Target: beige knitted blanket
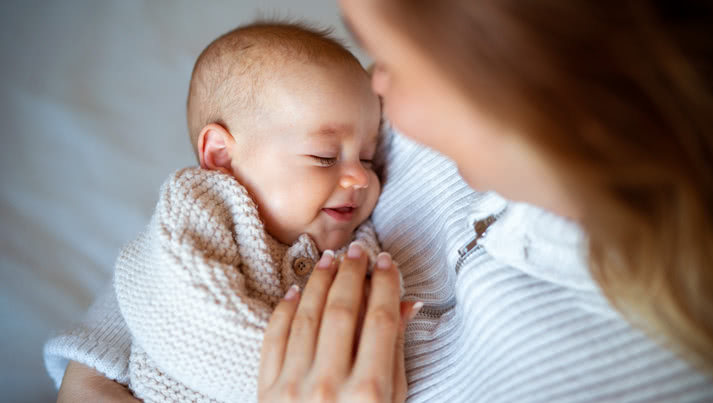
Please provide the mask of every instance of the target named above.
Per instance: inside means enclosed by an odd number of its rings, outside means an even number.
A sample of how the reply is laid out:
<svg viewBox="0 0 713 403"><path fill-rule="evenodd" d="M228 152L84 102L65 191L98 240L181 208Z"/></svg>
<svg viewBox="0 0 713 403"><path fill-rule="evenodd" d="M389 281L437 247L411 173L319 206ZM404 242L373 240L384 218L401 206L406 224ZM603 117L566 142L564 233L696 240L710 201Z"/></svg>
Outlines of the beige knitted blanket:
<svg viewBox="0 0 713 403"><path fill-rule="evenodd" d="M148 402L257 402L257 378L263 333L274 307L292 284L305 285L313 266L319 258L319 252L309 235L303 235L291 246L282 244L266 233L255 204L235 178L222 173L193 168L177 171L163 184L154 214L146 231L123 249L116 264L114 284L119 306L133 337L130 365L130 387L136 396ZM371 222L366 222L355 232L355 238L363 243L373 262L379 247Z"/></svg>

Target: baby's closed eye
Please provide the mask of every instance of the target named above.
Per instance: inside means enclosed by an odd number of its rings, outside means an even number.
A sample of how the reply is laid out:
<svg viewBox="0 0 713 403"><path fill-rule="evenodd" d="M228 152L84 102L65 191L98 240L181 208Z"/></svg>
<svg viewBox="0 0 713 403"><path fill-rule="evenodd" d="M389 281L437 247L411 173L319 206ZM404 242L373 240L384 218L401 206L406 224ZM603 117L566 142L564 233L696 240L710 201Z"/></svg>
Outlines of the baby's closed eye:
<svg viewBox="0 0 713 403"><path fill-rule="evenodd" d="M321 166L326 167L330 167L336 164L338 158L334 157L326 157L315 155L308 156L313 159ZM373 165L373 159L360 159L361 162L367 169L371 169Z"/></svg>
<svg viewBox="0 0 713 403"><path fill-rule="evenodd" d="M325 157L314 155L310 155L314 160L318 162L321 166L328 167L332 166L336 164L337 158L335 157Z"/></svg>
<svg viewBox="0 0 713 403"><path fill-rule="evenodd" d="M371 159L361 159L362 164L368 169L374 168L373 167L373 160Z"/></svg>

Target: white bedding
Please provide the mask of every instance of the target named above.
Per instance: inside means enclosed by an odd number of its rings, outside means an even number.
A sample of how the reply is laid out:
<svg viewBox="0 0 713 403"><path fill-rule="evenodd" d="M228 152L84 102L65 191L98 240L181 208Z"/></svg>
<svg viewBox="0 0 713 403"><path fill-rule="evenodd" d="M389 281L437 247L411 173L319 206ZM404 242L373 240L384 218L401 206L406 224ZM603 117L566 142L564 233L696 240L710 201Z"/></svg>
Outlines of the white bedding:
<svg viewBox="0 0 713 403"><path fill-rule="evenodd" d="M54 401L57 394L44 370L41 355L42 342L57 328L67 327L80 318L97 293L107 284L118 249L142 229L151 213L160 183L172 170L195 163L185 129L185 98L193 61L205 45L216 36L259 15L288 16L337 27L336 36L346 38L335 0L213 1L24 1L0 2L0 51L2 56L0 106L2 130L0 181L0 402L29 402Z"/></svg>

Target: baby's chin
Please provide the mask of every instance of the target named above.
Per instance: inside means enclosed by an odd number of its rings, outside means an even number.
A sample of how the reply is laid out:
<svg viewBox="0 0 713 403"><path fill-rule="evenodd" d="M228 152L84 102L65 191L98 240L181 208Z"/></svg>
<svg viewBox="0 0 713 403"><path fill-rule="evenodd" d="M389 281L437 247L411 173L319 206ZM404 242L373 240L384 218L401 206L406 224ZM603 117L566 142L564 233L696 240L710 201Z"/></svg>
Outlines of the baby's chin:
<svg viewBox="0 0 713 403"><path fill-rule="evenodd" d="M312 235L312 239L313 238L317 247L321 253L326 250L330 250L335 251L345 246L352 240L353 236L353 231L349 232L343 231L331 231L327 233L323 233L316 235Z"/></svg>

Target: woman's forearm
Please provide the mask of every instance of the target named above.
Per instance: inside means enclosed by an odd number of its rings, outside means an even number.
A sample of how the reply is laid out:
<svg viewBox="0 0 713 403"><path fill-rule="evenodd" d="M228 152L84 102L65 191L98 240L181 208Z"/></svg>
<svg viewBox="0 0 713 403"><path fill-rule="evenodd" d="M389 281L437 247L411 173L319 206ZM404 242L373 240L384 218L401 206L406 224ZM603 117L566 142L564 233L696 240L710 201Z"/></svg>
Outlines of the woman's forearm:
<svg viewBox="0 0 713 403"><path fill-rule="evenodd" d="M58 403L139 403L141 402L133 396L127 387L105 377L100 373L91 368L76 362L70 361L67 367L59 392L57 400Z"/></svg>

